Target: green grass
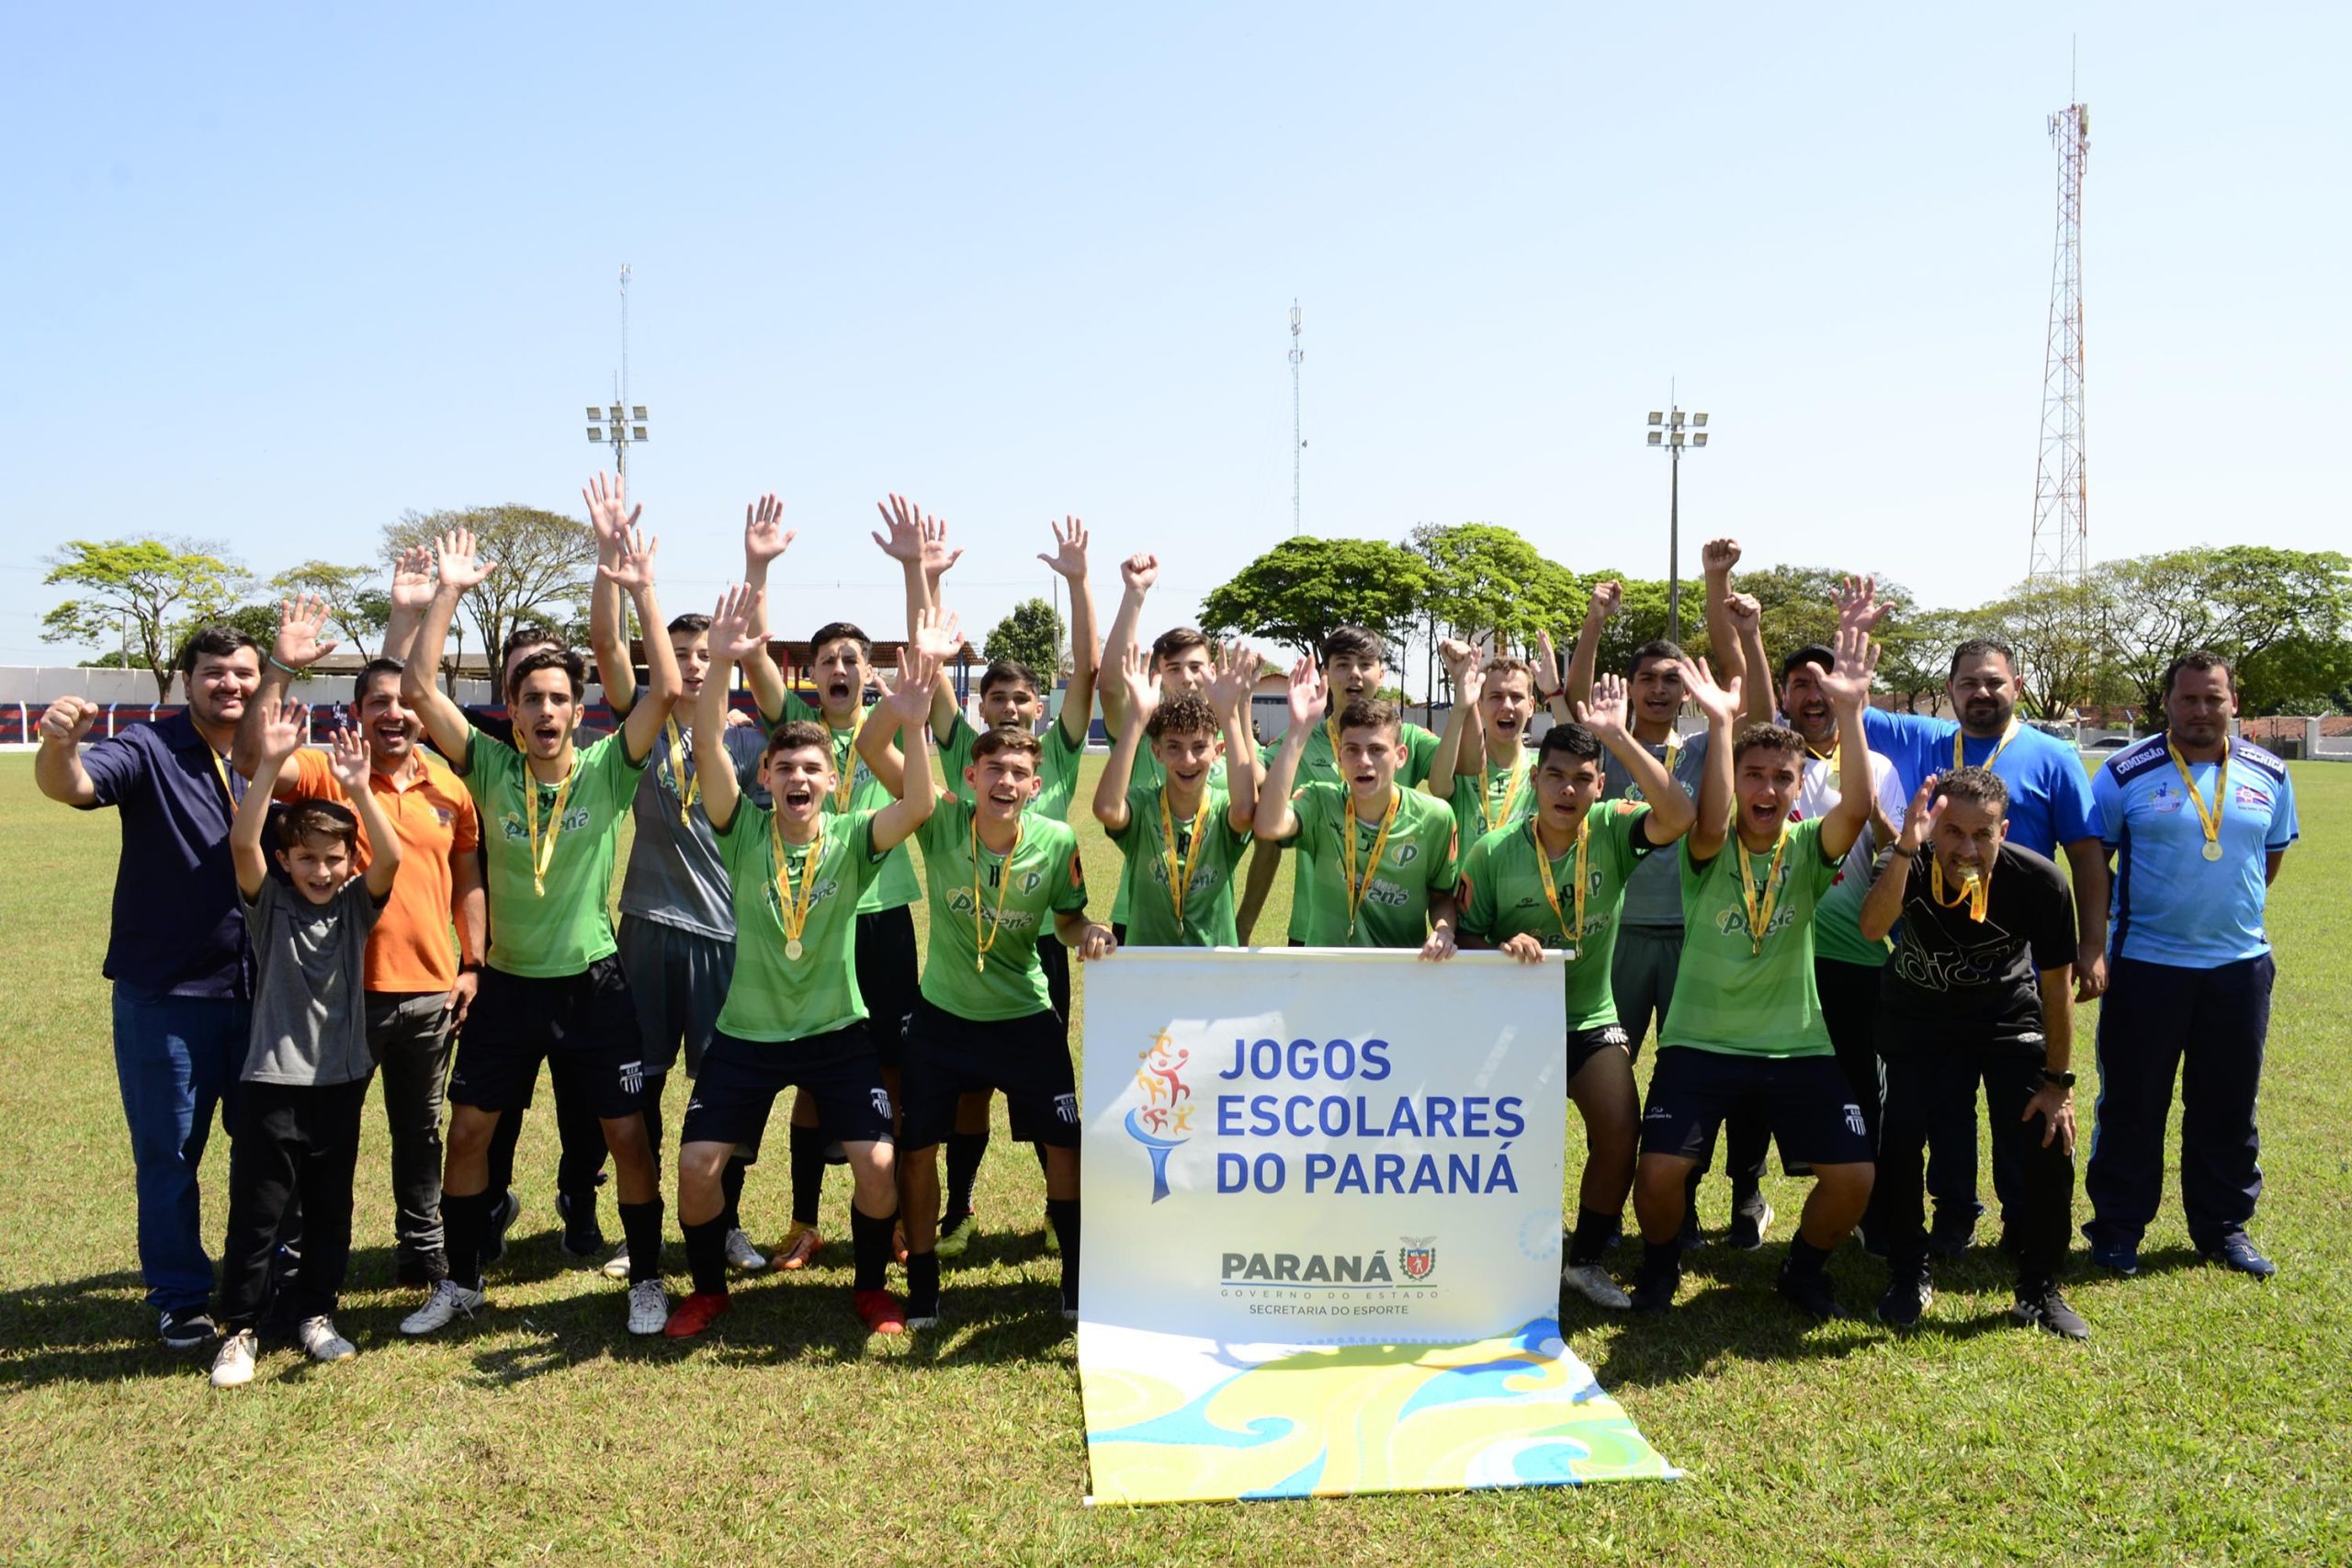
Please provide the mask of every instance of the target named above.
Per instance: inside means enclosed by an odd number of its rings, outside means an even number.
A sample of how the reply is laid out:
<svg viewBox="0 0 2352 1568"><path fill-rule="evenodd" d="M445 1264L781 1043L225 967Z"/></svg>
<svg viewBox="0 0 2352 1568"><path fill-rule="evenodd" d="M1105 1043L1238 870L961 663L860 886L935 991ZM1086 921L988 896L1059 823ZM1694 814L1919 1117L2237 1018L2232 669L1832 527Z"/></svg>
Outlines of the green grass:
<svg viewBox="0 0 2352 1568"><path fill-rule="evenodd" d="M17 959L1 1031L0 1455L7 1562L526 1562L563 1555L684 1562L740 1561L2343 1561L2352 1532L2352 1271L2346 1126L2352 1123L2352 916L2341 893L2352 866L2352 767L2298 767L2306 831L2276 895L2279 982L2262 1105L2267 1190L2254 1231L2283 1269L2267 1287L2194 1264L2173 1193L2147 1244L2148 1271L2133 1282L2076 1278L2070 1293L2095 1330L2087 1347L2006 1327L2007 1269L1990 1255L1946 1268L1928 1330L1904 1342L1864 1322L1804 1330L1766 1293L1779 1254L1699 1253L1683 1307L1663 1325L1609 1319L1574 1301L1563 1308L1572 1343L1687 1480L1580 1490L1090 1512L1072 1341L1053 1310L1054 1261L1039 1250L1040 1184L1027 1152L1000 1143L982 1179L986 1236L950 1279L952 1326L899 1346L870 1345L846 1313L846 1247L837 1240L811 1275L752 1283L710 1341L685 1348L626 1336L618 1287L563 1265L555 1244L550 1123L533 1117L517 1164L526 1211L480 1326L414 1344L395 1332L413 1295L390 1289L390 1212L381 1122L371 1120L362 1166L354 1277L339 1322L363 1352L343 1367L315 1369L272 1348L254 1387L216 1395L198 1359L161 1350L135 1275L130 1166L110 1064L107 988L98 973L117 840L114 823L40 801L25 757L0 758L0 838L11 853L0 909ZM755 1172L745 1202L756 1235L772 1240L786 1218L781 1160ZM1833 1265L1849 1301L1874 1299L1880 1270L1849 1247ZM227 1147L217 1138L206 1166L207 1235L220 1238ZM1084 850L1099 908L1106 908L1117 858L1090 827ZM828 1191L828 1233L845 1235L846 1182ZM1803 1192L1783 1179L1770 1195L1787 1216Z"/></svg>

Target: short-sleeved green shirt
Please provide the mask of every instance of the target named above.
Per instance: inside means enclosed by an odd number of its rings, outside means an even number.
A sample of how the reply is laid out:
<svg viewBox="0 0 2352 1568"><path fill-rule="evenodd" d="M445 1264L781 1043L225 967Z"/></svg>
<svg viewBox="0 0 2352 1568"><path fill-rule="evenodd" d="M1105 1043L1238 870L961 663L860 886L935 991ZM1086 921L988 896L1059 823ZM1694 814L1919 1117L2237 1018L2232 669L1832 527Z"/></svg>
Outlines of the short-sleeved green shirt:
<svg viewBox="0 0 2352 1568"><path fill-rule="evenodd" d="M1042 750L1039 763L1040 789L1026 810L1034 815L1042 815L1058 822L1066 821L1076 789L1082 743L1072 739L1057 717L1037 735ZM943 781L967 807L974 802L974 788L964 777L965 769L970 765L978 734L959 711L940 750Z"/></svg>
<svg viewBox="0 0 2352 1568"><path fill-rule="evenodd" d="M1311 783L1340 784L1332 714L1328 713L1311 731L1294 782L1294 787ZM1396 784L1409 791L1420 785L1431 773L1440 738L1424 727L1407 721L1399 726L1405 753L1396 775ZM1313 942L1307 934L1314 887L1303 860L1294 869L1293 901L1288 935L1294 941ZM1279 741L1261 746L1261 761L1269 765L1279 748Z"/></svg>
<svg viewBox="0 0 2352 1568"><path fill-rule="evenodd" d="M1450 799L1464 844L1470 844L1491 832L1531 816L1533 810L1532 763L1534 753L1521 747L1517 766L1484 764L1479 774L1457 773Z"/></svg>
<svg viewBox="0 0 2352 1568"><path fill-rule="evenodd" d="M1185 906L1180 925L1170 895L1170 870L1160 814L1162 784L1134 784L1127 793L1127 827L1108 836L1125 857L1119 895L1128 946L1237 946L1233 874L1251 840L1251 832L1230 828L1230 794L1219 777L1213 775L1206 787L1208 813L1195 851L1191 818L1170 819L1181 854L1187 859Z"/></svg>
<svg viewBox="0 0 2352 1568"><path fill-rule="evenodd" d="M829 795L822 807L826 814L880 811L895 799L857 754L854 742L866 713L848 729L833 728L824 715L793 692L786 691L782 722L811 722L825 728L831 739L833 765L837 775L852 781L846 806L839 804L840 796ZM905 842L891 849L883 860L879 875L866 883L858 906L859 914L911 905L922 890Z"/></svg>
<svg viewBox="0 0 2352 1568"><path fill-rule="evenodd" d="M481 839L487 855L486 900L492 940L486 962L502 972L530 978L560 977L578 974L616 951L609 908L617 829L629 812L648 758L628 759L623 730L608 734L576 750L560 829L552 827L555 802L563 786L537 783L516 749L477 729L471 734L462 772L481 821ZM526 790L536 790L540 837L557 832L541 893L535 885Z"/></svg>
<svg viewBox="0 0 2352 1568"><path fill-rule="evenodd" d="M926 1000L947 1012L974 1021L1023 1018L1050 1010L1051 1003L1036 949L1044 941L1057 941L1051 930L1055 914L1085 908L1086 892L1075 833L1067 824L1033 811L1023 814L1021 839L1009 858L978 848L978 897L975 900L975 812L968 803L943 799L920 833L929 897L929 933L920 990ZM978 963L978 938L982 920L994 932L983 969Z"/></svg>
<svg viewBox="0 0 2352 1568"><path fill-rule="evenodd" d="M1342 833L1356 836L1357 874L1362 878L1381 824L1359 822L1350 811L1348 789L1333 782L1303 785L1293 796L1299 829L1285 843L1296 850L1312 900L1311 915L1302 940L1306 946L1419 948L1427 938L1430 897L1452 892L1457 881L1458 837L1453 815L1447 803L1398 784L1396 813L1376 869L1351 923Z"/></svg>
<svg viewBox="0 0 2352 1568"><path fill-rule="evenodd" d="M1643 828L1649 807L1623 801L1600 801L1589 809L1586 818L1586 897L1581 934L1572 940L1563 925L1574 922L1575 847L1550 862L1561 912L1555 913L1544 892L1535 820L1530 816L1478 839L1464 857L1461 875L1461 930L1496 946L1519 934L1532 933L1548 948L1573 948L1564 965L1566 1027L1573 1031L1607 1027L1618 1021L1611 984L1611 969L1624 888L1635 865L1654 851Z"/></svg>
<svg viewBox="0 0 2352 1568"><path fill-rule="evenodd" d="M730 879L736 931L733 974L716 1025L727 1033L747 1041L771 1043L803 1039L840 1030L868 1016L856 983L855 926L861 894L888 861L873 853L871 810L823 816L811 886L807 863L812 848L783 842L774 829L774 811L743 799L728 826L715 834ZM792 897L808 899L798 960L789 957L775 857L781 846Z"/></svg>
<svg viewBox="0 0 2352 1568"><path fill-rule="evenodd" d="M1165 769L1147 743L1138 750L1130 777L1131 795L1134 789L1147 786L1157 788L1165 782ZM1111 920L1115 925L1128 923L1130 917L1130 896L1129 878L1123 874L1114 894ZM1211 786L1224 788L1227 782L1226 759L1220 756L1212 762L1207 778Z"/></svg>
<svg viewBox="0 0 2352 1568"><path fill-rule="evenodd" d="M1704 866L1692 864L1687 838L1680 853L1685 938L1669 1010L1659 1031L1662 1043L1736 1055L1776 1057L1831 1055L1833 1047L1823 1021L1815 976L1814 921L1818 902L1838 875L1838 863L1825 860L1821 846L1822 818L1789 825L1774 904L1759 952L1753 951L1736 857L1746 854L1760 899L1774 855L1747 853L1735 833Z"/></svg>

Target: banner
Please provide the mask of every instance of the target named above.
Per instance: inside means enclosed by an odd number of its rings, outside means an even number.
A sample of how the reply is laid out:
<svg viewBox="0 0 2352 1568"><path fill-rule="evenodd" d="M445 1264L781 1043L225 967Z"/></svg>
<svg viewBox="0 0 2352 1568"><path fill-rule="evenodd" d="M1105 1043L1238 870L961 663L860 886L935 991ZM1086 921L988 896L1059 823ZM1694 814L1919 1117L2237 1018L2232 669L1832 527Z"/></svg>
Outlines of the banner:
<svg viewBox="0 0 2352 1568"><path fill-rule="evenodd" d="M1429 965L1408 951L1127 949L1086 968L1082 1278L1079 1351L1094 1502L1121 1504L1547 1484L1674 1473L1564 1344L1557 1315L1565 1124L1564 1032L1560 971L1481 953Z"/></svg>

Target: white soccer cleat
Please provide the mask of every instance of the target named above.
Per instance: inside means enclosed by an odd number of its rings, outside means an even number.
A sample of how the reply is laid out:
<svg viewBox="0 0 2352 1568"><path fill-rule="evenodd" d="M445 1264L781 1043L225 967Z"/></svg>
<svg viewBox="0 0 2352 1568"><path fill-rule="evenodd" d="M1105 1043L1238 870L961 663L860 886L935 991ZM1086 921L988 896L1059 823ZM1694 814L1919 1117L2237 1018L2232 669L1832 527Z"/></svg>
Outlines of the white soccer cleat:
<svg viewBox="0 0 2352 1568"><path fill-rule="evenodd" d="M769 1258L756 1248L745 1229L733 1227L728 1231L725 1240L725 1257L729 1267L739 1271L747 1272L764 1270L769 1267Z"/></svg>
<svg viewBox="0 0 2352 1568"><path fill-rule="evenodd" d="M601 1271L606 1278L625 1281L628 1280L631 1269L630 1250L628 1243L624 1240L614 1253L601 1267Z"/></svg>
<svg viewBox="0 0 2352 1568"><path fill-rule="evenodd" d="M210 1383L213 1388L226 1388L243 1385L251 1382L254 1376L256 1339L253 1329L242 1329L227 1335L222 1340L210 1371Z"/></svg>
<svg viewBox="0 0 2352 1568"><path fill-rule="evenodd" d="M1611 1311L1624 1311L1632 1308L1632 1299L1599 1263L1564 1266L1561 1278L1565 1284L1593 1304Z"/></svg>
<svg viewBox="0 0 2352 1568"><path fill-rule="evenodd" d="M322 1362L335 1362L356 1356L356 1347L338 1334L330 1318L322 1314L304 1320L297 1327L296 1336L302 1348L313 1359Z"/></svg>
<svg viewBox="0 0 2352 1568"><path fill-rule="evenodd" d="M648 1336L662 1334L668 1324L669 1305L662 1283L658 1280L646 1280L632 1284L628 1291L628 1329L632 1335Z"/></svg>
<svg viewBox="0 0 2352 1568"><path fill-rule="evenodd" d="M435 1333L459 1315L469 1316L485 1304L485 1292L478 1288L469 1289L446 1277L435 1284L426 1302L400 1323L400 1330L410 1337Z"/></svg>

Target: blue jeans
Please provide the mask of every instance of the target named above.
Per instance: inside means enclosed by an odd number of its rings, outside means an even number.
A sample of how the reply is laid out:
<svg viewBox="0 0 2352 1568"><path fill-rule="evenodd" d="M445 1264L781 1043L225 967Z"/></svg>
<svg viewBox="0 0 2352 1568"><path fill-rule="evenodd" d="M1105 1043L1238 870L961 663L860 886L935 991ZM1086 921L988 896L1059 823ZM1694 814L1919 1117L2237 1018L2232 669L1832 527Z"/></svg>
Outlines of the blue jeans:
<svg viewBox="0 0 2352 1568"><path fill-rule="evenodd" d="M251 1005L245 1000L145 995L118 984L113 992L113 1029L118 1077L135 1165L140 1260L149 1304L165 1312L205 1309L212 1293L212 1262L202 1244L198 1168L209 1139L217 1107L227 1121L235 1102L238 1073L248 1044Z"/></svg>

